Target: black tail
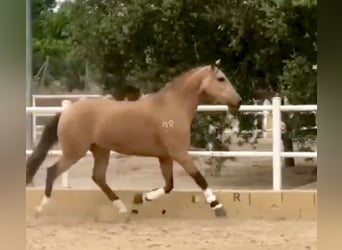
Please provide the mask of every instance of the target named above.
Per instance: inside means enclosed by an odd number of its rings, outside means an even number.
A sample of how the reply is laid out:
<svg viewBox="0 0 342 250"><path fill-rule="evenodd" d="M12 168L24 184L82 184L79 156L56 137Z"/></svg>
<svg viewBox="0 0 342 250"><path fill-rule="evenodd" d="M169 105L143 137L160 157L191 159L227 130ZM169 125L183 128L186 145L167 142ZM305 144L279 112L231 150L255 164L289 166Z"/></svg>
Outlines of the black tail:
<svg viewBox="0 0 342 250"><path fill-rule="evenodd" d="M58 140L57 133L57 129L61 113L58 113L46 124L44 129L40 140L38 145L37 146L34 150L32 154L28 159L26 165L26 185L32 182L32 180L39 168L42 163L45 159L49 150L50 150L52 146L56 144Z"/></svg>

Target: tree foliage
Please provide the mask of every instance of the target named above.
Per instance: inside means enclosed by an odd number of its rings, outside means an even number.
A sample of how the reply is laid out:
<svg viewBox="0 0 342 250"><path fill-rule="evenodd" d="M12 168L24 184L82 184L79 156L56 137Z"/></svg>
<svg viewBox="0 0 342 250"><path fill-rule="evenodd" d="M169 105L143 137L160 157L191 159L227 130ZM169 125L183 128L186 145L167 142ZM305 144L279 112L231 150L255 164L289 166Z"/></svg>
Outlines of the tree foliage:
<svg viewBox="0 0 342 250"><path fill-rule="evenodd" d="M49 85L54 80L60 81L68 90L72 90L74 86L83 87L81 76L84 72L84 60L77 57L74 53L70 43L70 37L68 31L68 26L74 19L70 12L74 5L70 2L67 2L62 5L58 12L53 11L56 6L56 0L32 0L32 22L33 44L33 73L36 74L49 57L47 69L48 73L44 82L45 85Z"/></svg>
<svg viewBox="0 0 342 250"><path fill-rule="evenodd" d="M233 0L226 1L218 0L203 1L197 0L79 0L64 3L58 12L51 11L55 1L35 0L34 16L35 57L37 61L48 55L54 58L57 78L71 78L81 71L80 66L87 59L93 70L97 81L103 90L122 89L128 84L141 88L145 92L154 92L169 80L181 72L198 65L211 63L221 58L221 67L243 98L246 105L254 103L257 90L266 90L287 97L291 104L312 104L317 102L316 91L316 71L311 68L317 63L317 38L316 15L317 2L312 0L295 1L291 0L251 0L247 1ZM207 130L208 122L218 126L227 120L224 114L213 116L198 114L194 126L196 130L192 140L196 146L204 147L208 137ZM313 117L302 119L296 114L291 117L294 134L299 136L299 128L304 124L314 125ZM240 115L241 129L249 129L253 126L254 115Z"/></svg>

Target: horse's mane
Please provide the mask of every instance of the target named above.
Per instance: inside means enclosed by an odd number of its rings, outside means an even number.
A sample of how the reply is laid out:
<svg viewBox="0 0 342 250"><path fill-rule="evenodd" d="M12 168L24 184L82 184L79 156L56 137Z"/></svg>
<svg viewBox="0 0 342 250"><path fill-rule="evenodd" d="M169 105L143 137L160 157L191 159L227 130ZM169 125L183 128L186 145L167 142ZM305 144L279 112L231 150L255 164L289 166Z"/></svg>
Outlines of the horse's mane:
<svg viewBox="0 0 342 250"><path fill-rule="evenodd" d="M169 89L180 84L184 83L184 79L188 77L190 75L199 70L204 68L206 66L199 66L197 67L196 67L186 71L175 77L170 81L165 84L163 88L160 89L160 91L168 90Z"/></svg>
<svg viewBox="0 0 342 250"><path fill-rule="evenodd" d="M159 96L159 95L169 91L185 82L184 79L196 72L207 67L202 65L194 68L192 68L180 74L172 79L168 82L160 89L156 92L150 93L149 96Z"/></svg>

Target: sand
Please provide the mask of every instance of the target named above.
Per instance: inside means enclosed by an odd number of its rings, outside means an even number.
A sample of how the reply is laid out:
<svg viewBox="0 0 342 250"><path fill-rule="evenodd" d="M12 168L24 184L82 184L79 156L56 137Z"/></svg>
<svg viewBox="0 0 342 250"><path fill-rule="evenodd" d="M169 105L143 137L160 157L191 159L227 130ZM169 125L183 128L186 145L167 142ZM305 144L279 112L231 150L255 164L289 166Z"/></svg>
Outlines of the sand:
<svg viewBox="0 0 342 250"><path fill-rule="evenodd" d="M106 224L87 222L83 223L63 222L48 223L28 222L26 230L27 238L26 250L40 250L44 249L53 250L131 250L159 249L194 250L269 250L284 250L317 249L317 225L315 221L246 220L229 219L225 220L189 220L167 219L141 219L125 223Z"/></svg>
<svg viewBox="0 0 342 250"><path fill-rule="evenodd" d="M317 221L249 220L239 220L230 218L226 220L187 220L162 218L158 219L143 219L133 220L127 223L116 223L106 224L98 222L83 222L54 218L53 221L41 218L37 220L27 219L27 226L26 230L27 238L27 250L117 250L173 249L180 250L283 250L317 249ZM272 189L272 158L268 158L240 158L236 161L227 160L219 176L215 176L215 168L206 163L204 159L196 159L196 164L207 180L212 189ZM126 157L116 158L112 157L107 175L109 185L114 189L149 189L164 185L157 159L141 157ZM317 176L313 172L316 167L316 161L306 161L302 159L296 159L297 167L283 169L283 189L316 189ZM70 169L70 188L87 189L98 189L91 179L93 159L87 156ZM175 164L174 169L175 189L199 189L194 182L179 165ZM46 167L52 165L57 157L48 157L34 180L36 187L43 187L46 176ZM272 147L268 141L254 149L248 146L231 149L235 150L252 151L269 151ZM60 179L55 184L56 188L60 187Z"/></svg>

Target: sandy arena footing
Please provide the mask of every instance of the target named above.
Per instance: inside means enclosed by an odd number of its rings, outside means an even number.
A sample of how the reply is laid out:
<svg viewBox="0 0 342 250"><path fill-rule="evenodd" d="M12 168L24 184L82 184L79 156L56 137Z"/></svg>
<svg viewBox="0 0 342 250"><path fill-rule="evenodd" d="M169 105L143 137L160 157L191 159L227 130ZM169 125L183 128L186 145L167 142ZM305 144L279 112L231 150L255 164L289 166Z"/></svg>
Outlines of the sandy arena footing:
<svg viewBox="0 0 342 250"><path fill-rule="evenodd" d="M316 191L286 191L282 192L237 190L231 191L214 191L225 206L229 216L225 219L217 219L212 211L205 202L201 191L175 191L159 199L143 205L132 205L133 194L146 190L122 190L117 193L130 209L137 211L126 216L119 216L116 211L101 191L97 190L72 189L68 190L58 189L54 191L52 201L39 217L35 215L34 208L41 200L43 193L42 189L28 188L26 192L27 224L26 230L27 238L27 250L49 249L80 250L147 249L207 250L211 249L224 250L260 250L317 249L317 230L316 213L317 195Z"/></svg>

